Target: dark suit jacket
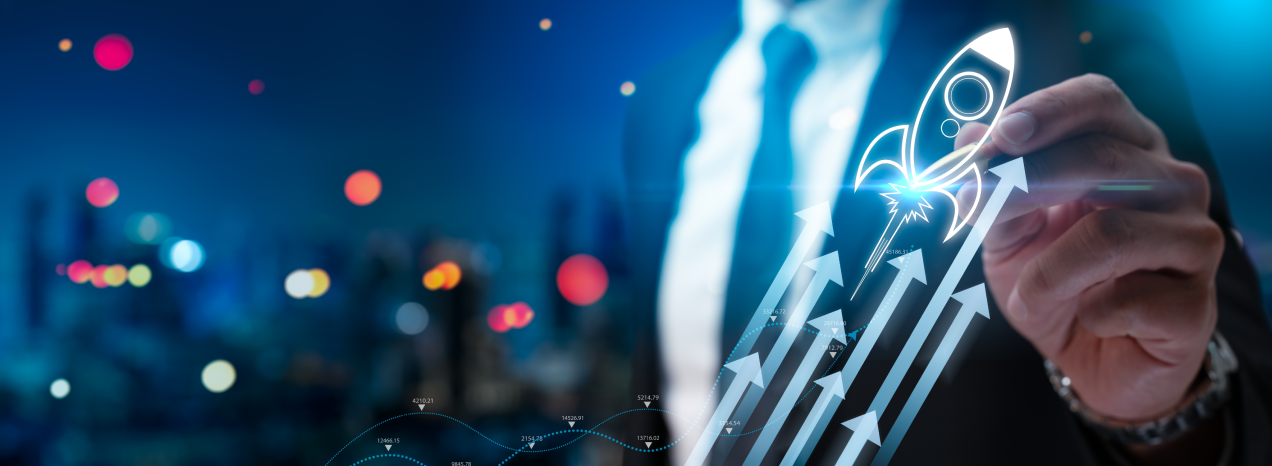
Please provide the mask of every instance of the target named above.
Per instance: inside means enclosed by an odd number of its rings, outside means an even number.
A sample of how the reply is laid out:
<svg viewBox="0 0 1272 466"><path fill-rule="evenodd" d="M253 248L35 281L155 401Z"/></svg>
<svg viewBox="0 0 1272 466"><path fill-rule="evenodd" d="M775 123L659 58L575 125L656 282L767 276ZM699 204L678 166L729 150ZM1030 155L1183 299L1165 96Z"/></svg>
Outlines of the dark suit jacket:
<svg viewBox="0 0 1272 466"><path fill-rule="evenodd" d="M1113 78L1142 113L1162 127L1175 157L1201 165L1211 178L1211 217L1229 233L1217 280L1220 313L1218 327L1234 347L1241 365L1228 411L1234 426L1235 464L1272 464L1272 333L1262 308L1257 274L1236 237L1217 170L1190 107L1179 69L1161 25L1145 14L1078 3L972 2L909 0L901 8L899 23L871 92L844 179L850 180L866 144L886 127L910 123L929 84L948 58L976 34L1004 24L1011 26L1016 39L1018 69L1012 99L1084 73L1099 73ZM926 400L891 464L1088 464L1109 462L1108 449L1075 420L1047 383L1040 354L1008 325L991 300L991 319L975 318L952 361ZM634 394L659 394L661 375L655 306L660 264L680 190L682 158L696 137L696 106L714 66L739 32L736 22L645 77L629 108L623 150L631 214L635 344L631 385ZM810 457L809 464L832 464L852 433L837 424L864 412L966 232L943 245L934 242L924 253L929 285L907 292L887 329ZM839 250L850 289L886 216L877 194L854 194L847 180L834 213L835 237L827 239L825 251ZM810 316L842 308L851 329L866 324L878 300L877 292L849 301L847 292L832 284ZM669 433L661 416L643 412L628 415L622 440L636 445L636 435L657 435L673 441L683 433ZM795 408L764 463L774 465L811 403L806 401ZM922 369L912 367L879 426L884 436ZM923 366L955 313L945 310L914 365ZM754 439L740 438L728 456L713 454L713 463L740 464ZM666 454L626 451L626 464L663 464ZM894 271L883 265L862 289L884 289ZM955 290L985 282L978 258ZM935 238L950 218L934 218L925 235ZM745 430L760 426L768 414L758 410ZM1094 40L1084 45L1077 40L1081 31L1092 31ZM802 354L809 343L801 338L790 354ZM691 446L700 434L699 430L682 439ZM771 278L776 271L755 271L755 275Z"/></svg>

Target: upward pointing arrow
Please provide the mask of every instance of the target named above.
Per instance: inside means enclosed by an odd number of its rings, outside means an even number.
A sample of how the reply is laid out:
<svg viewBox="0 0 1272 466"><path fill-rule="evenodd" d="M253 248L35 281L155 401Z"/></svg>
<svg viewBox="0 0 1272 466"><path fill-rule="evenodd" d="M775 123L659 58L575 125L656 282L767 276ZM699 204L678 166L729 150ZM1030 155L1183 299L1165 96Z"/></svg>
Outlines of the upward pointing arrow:
<svg viewBox="0 0 1272 466"><path fill-rule="evenodd" d="M878 445L880 442L877 425L876 413L872 411L842 424L854 432L837 461L835 466L850 466L855 462L866 442L868 440Z"/></svg>
<svg viewBox="0 0 1272 466"><path fill-rule="evenodd" d="M803 264L814 270L815 274L789 316L784 328L765 359L762 372L765 378L765 384L769 383L802 329L812 308L824 291L830 281L843 285L838 252L834 251ZM752 391L742 401L733 419L745 425L764 392ZM729 437L724 440L722 449L728 452L738 437ZM754 337L743 341L755 341Z"/></svg>
<svg viewBox="0 0 1272 466"><path fill-rule="evenodd" d="M843 284L838 252L834 251L804 264L815 271L815 275L807 287L788 319L785 327L764 361L763 373L765 378L765 383L769 382L789 350L798 334L803 331L803 326L812 308L827 286L832 281L841 286Z"/></svg>
<svg viewBox="0 0 1272 466"><path fill-rule="evenodd" d="M921 248L903 256L893 259L887 262L899 270L878 308L867 325L865 332L851 353L842 371L845 389L850 388L873 347L884 330L901 298L913 280L926 284L926 277Z"/></svg>
<svg viewBox="0 0 1272 466"><path fill-rule="evenodd" d="M887 464L913 421L918 411L933 387L936 381L962 337L974 315L979 314L989 319L987 298L984 284L980 284L951 296L963 304L924 371L919 381L903 408L896 422L890 430L886 441L872 462L870 466L883 466Z"/></svg>
<svg viewBox="0 0 1272 466"><path fill-rule="evenodd" d="M762 390L765 384L758 353L753 353L746 357L729 363L725 367L737 373L732 382L721 398L720 402L685 464L687 466L698 466L703 464L708 454L720 435L719 428L727 420L740 400L743 393L752 382Z"/></svg>
<svg viewBox="0 0 1272 466"><path fill-rule="evenodd" d="M808 440L814 436L819 437L821 432L826 427L826 423L821 421L830 418L825 413L834 413L840 403L845 397L845 390L840 372L836 372L818 380L814 383L823 387L820 394L780 463L781 466L791 466L801 459L801 464L806 461L811 448L807 449Z"/></svg>
<svg viewBox="0 0 1272 466"><path fill-rule="evenodd" d="M763 321L767 317L766 310L776 309L781 297L790 284L796 272L821 232L834 236L829 202L823 202L794 214L806 222L801 232L787 256L743 333L763 327ZM736 354L749 354L756 339L748 338L740 341L736 350Z"/></svg>
<svg viewBox="0 0 1272 466"><path fill-rule="evenodd" d="M764 457L794 406L803 392L821 358L821 351L833 340L846 345L846 337L836 332L826 332L832 328L837 329L842 324L843 318L840 309L827 314L810 320L809 324L816 327L819 331L785 390L744 462L744 466L757 466Z"/></svg>
<svg viewBox="0 0 1272 466"><path fill-rule="evenodd" d="M874 411L881 417L886 408L931 330L984 239L1010 194L1016 187L1028 193L1022 158L1016 158L989 170L1000 177L999 183L990 196L980 216L964 241L950 267L938 287L867 411Z"/></svg>

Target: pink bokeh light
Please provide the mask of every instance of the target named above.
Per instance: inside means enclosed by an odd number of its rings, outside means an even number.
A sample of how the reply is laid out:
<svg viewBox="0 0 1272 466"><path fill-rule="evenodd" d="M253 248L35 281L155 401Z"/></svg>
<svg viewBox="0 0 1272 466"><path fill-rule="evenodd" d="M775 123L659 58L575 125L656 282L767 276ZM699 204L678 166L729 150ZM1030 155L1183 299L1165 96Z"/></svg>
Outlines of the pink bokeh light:
<svg viewBox="0 0 1272 466"><path fill-rule="evenodd" d="M123 68L129 64L133 58L134 54L134 50L132 44L125 36L118 34L109 34L99 39L95 45L93 51L94 57L99 66L107 70L113 71L117 71Z"/></svg>

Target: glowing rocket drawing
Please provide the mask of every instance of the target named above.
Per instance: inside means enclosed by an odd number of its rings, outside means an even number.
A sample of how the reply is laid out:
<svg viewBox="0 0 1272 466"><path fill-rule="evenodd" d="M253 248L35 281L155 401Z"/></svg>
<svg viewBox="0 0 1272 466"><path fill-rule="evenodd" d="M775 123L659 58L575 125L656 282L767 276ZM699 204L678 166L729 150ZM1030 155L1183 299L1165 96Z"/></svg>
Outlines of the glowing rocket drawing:
<svg viewBox="0 0 1272 466"><path fill-rule="evenodd" d="M902 225L920 219L926 222L928 211L934 209L927 199L928 193L939 193L949 198L955 214L944 240L950 239L962 228L980 203L981 173L972 160L995 126L1005 105L1014 75L1015 51L1010 29L1002 28L983 34L964 47L948 61L928 90L913 124L892 127L879 134L867 147L859 164L854 185L855 192L871 172L886 165L896 169L900 177L886 183L892 190L880 193L891 207L889 221L868 260L858 290L866 277L879 263ZM967 122L980 122L990 127L977 142L949 153L953 139ZM977 187L975 201L964 216L959 214L954 192L973 177ZM879 143L899 136L899 151L891 155L871 153Z"/></svg>

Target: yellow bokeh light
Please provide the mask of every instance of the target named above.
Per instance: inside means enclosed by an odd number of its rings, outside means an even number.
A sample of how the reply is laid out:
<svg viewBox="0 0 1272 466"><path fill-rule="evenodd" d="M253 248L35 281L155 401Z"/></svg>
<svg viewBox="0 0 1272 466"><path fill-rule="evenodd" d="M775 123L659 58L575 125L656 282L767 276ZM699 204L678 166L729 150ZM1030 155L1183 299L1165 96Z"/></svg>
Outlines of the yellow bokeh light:
<svg viewBox="0 0 1272 466"><path fill-rule="evenodd" d="M322 269L316 268L309 270L309 274L312 276L313 282L313 286L307 295L308 297L315 298L319 297L326 293L330 287L330 283L331 283L329 275Z"/></svg>
<svg viewBox="0 0 1272 466"><path fill-rule="evenodd" d="M540 30L547 31L552 27L552 22L549 18L543 18L539 23Z"/></svg>
<svg viewBox="0 0 1272 466"><path fill-rule="evenodd" d="M116 264L111 266L110 266L105 270L104 277L106 284L112 287L118 287L125 283L128 279L129 271L122 265Z"/></svg>
<svg viewBox="0 0 1272 466"><path fill-rule="evenodd" d="M65 38L58 42L58 48L63 52L69 51L72 47L72 42L69 38Z"/></svg>
<svg viewBox="0 0 1272 466"><path fill-rule="evenodd" d="M128 271L127 278L128 280L133 286L138 288L146 286L152 278L152 271L146 264L136 264Z"/></svg>
<svg viewBox="0 0 1272 466"><path fill-rule="evenodd" d="M445 273L435 268L425 274L423 278L423 284L429 291L436 290L442 287L446 280Z"/></svg>
<svg viewBox="0 0 1272 466"><path fill-rule="evenodd" d="M625 81L620 87L620 91L623 96L631 96L635 92L636 88L635 84L630 81Z"/></svg>
<svg viewBox="0 0 1272 466"><path fill-rule="evenodd" d="M234 366L227 361L219 359L211 362L205 366L201 374L201 380L206 389L214 393L222 393L232 387L236 379L236 372Z"/></svg>

